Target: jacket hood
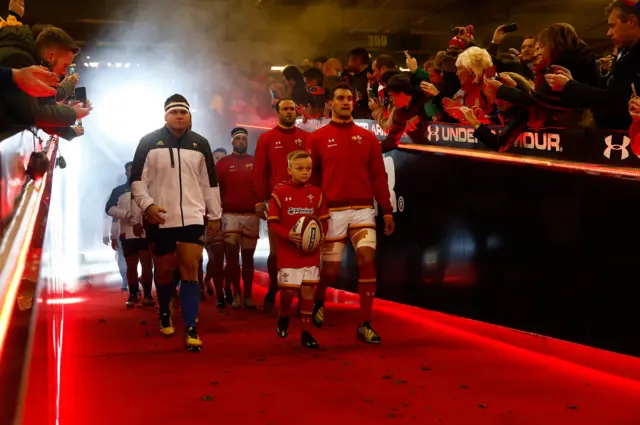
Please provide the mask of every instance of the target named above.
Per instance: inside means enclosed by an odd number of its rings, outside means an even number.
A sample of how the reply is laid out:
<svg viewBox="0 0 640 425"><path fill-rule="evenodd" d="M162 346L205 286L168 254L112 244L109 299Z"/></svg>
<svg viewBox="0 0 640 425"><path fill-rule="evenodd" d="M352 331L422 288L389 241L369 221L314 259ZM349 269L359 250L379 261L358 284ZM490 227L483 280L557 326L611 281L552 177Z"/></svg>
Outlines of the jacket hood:
<svg viewBox="0 0 640 425"><path fill-rule="evenodd" d="M41 61L37 56L35 42L29 26L20 26L16 27L5 27L0 30L0 49L8 49L13 48L29 52L34 57L34 63L40 63Z"/></svg>

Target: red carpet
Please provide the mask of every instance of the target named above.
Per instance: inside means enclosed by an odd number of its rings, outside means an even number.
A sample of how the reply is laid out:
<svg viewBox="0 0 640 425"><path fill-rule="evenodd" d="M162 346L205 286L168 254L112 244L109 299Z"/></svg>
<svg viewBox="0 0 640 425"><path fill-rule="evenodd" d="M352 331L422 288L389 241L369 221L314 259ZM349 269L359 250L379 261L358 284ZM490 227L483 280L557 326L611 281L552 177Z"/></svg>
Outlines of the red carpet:
<svg viewBox="0 0 640 425"><path fill-rule="evenodd" d="M260 311L234 310L218 311L211 300L202 305L199 328L205 346L201 353L187 353L182 347L181 334L169 339L158 334L155 311L139 309L128 311L124 308L125 295L115 290L92 289L82 295L87 300L65 306L60 425L168 424L266 424L283 425L372 424L543 425L561 424L636 425L640 423L640 382L596 371L452 327L429 317L435 313L389 303L378 302L373 326L384 338L381 346L366 346L355 339L355 306L330 304L326 310L327 320L324 328L313 333L322 347L316 352L300 348L298 337L299 322L294 321L288 340L280 340L275 334L275 316L268 317ZM640 369L640 360L572 345L574 350L616 357L636 371ZM25 424L35 425L27 413ZM261 301L263 293L258 289L256 299ZM511 332L494 326L495 332Z"/></svg>

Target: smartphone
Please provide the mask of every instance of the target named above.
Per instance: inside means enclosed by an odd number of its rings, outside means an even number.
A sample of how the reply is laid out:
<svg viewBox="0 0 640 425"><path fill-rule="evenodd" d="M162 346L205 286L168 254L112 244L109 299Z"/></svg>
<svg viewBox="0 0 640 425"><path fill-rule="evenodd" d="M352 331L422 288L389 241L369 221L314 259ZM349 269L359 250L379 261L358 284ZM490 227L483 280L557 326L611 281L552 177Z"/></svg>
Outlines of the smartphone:
<svg viewBox="0 0 640 425"><path fill-rule="evenodd" d="M502 29L505 34L508 33L514 32L518 30L518 26L516 22L509 24L502 27Z"/></svg>
<svg viewBox="0 0 640 425"><path fill-rule="evenodd" d="M279 98L279 96L276 90L272 90L271 93L272 99L274 99L278 100Z"/></svg>
<svg viewBox="0 0 640 425"><path fill-rule="evenodd" d="M86 105L87 100L86 87L76 87L75 90L75 100L81 102L82 102L83 106L87 106Z"/></svg>
<svg viewBox="0 0 640 425"><path fill-rule="evenodd" d="M69 66L67 71L68 75L72 75L76 74L76 64L74 63L70 65Z"/></svg>
<svg viewBox="0 0 640 425"><path fill-rule="evenodd" d="M372 88L368 88L367 90L368 98L371 99L375 99L376 97L373 89Z"/></svg>

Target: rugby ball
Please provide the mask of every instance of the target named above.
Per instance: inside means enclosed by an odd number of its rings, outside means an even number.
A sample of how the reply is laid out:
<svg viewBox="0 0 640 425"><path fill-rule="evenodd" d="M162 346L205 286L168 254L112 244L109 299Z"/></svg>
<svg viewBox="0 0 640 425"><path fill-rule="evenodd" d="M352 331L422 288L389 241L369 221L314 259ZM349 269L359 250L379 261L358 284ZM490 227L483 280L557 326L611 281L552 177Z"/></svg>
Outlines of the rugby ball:
<svg viewBox="0 0 640 425"><path fill-rule="evenodd" d="M301 250L306 253L310 253L316 250L320 244L322 237L322 227L320 222L315 216L304 216L299 219L292 229L294 233L301 235L302 241L300 245Z"/></svg>

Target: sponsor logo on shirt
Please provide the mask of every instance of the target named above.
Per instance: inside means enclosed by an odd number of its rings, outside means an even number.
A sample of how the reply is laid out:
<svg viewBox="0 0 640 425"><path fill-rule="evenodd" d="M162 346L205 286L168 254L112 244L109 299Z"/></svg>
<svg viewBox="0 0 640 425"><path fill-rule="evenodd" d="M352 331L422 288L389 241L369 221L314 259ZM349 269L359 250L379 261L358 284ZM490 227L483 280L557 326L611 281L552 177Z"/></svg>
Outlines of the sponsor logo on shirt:
<svg viewBox="0 0 640 425"><path fill-rule="evenodd" d="M314 208L305 208L289 207L288 210L288 214L291 215L310 215L314 213Z"/></svg>

